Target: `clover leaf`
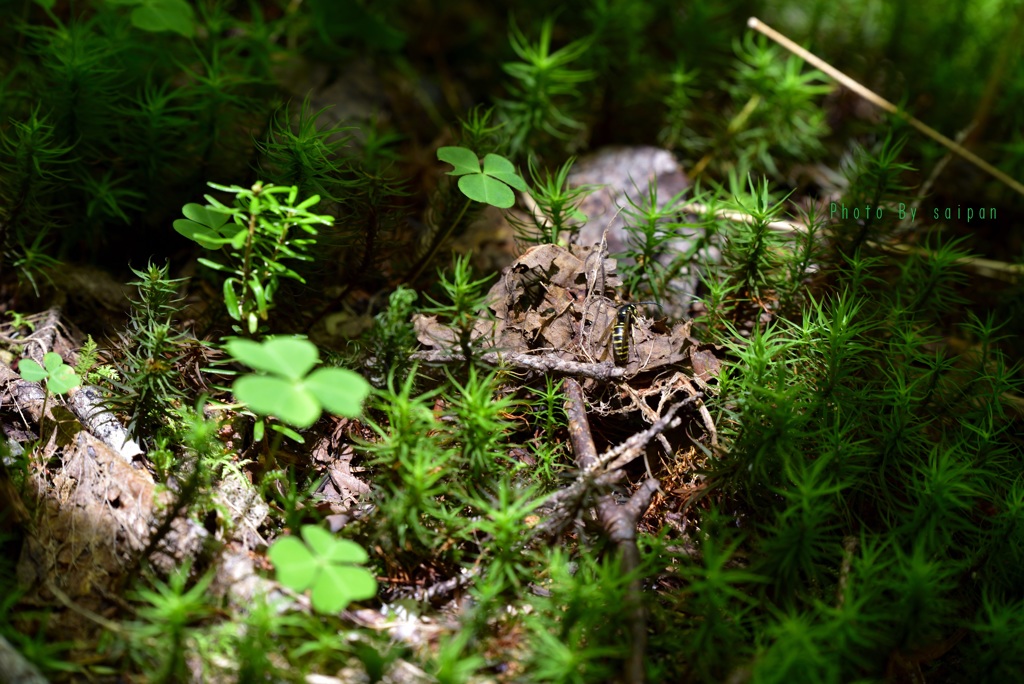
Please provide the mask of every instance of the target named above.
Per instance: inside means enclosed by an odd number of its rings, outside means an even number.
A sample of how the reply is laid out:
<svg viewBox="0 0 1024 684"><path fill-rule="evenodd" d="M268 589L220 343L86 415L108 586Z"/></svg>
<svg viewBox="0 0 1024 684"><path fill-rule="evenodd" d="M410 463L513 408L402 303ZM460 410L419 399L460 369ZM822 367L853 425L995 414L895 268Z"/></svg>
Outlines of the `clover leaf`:
<svg viewBox="0 0 1024 684"><path fill-rule="evenodd" d="M173 31L189 39L195 35L195 21L193 9L186 0L107 0L111 4L134 6L130 19L132 24L137 28L151 32Z"/></svg>
<svg viewBox="0 0 1024 684"><path fill-rule="evenodd" d="M465 196L472 200L501 208L509 208L515 203L515 197L512 188L522 191L528 190L525 182L516 172L515 168L510 161L496 154L488 154L484 157L482 169L479 159L476 154L467 148L447 146L439 148L437 153L438 159L453 165L454 169L447 174L454 176L460 176L458 186Z"/></svg>
<svg viewBox="0 0 1024 684"><path fill-rule="evenodd" d="M239 249L243 246L246 235L246 229L235 224L226 225L230 215L216 211L211 207L205 206L194 203L188 203L182 208L182 212L187 218L174 220L173 226L176 231L186 237L196 242L206 249L215 250L226 244L231 244L234 248Z"/></svg>
<svg viewBox="0 0 1024 684"><path fill-rule="evenodd" d="M81 384L81 379L75 372L73 368L65 364L61 356L54 352L48 352L43 359L43 367L30 358L22 359L19 363L19 372L24 380L34 382L47 381L46 387L49 392L55 394L64 394Z"/></svg>
<svg viewBox="0 0 1024 684"><path fill-rule="evenodd" d="M266 553L276 569L278 581L296 591L304 591L310 587L312 605L316 610L326 613L337 613L353 601L371 598L376 595L377 583L372 573L360 566L370 560L365 550L355 542L337 538L328 531L313 525L302 526L301 533L304 543L293 537L285 537L274 542Z"/></svg>
<svg viewBox="0 0 1024 684"><path fill-rule="evenodd" d="M305 428L313 424L325 409L338 416L353 417L360 415L362 402L369 394L370 386L362 377L350 370L330 367L319 368L310 373L319 360L319 353L315 345L304 339L293 337L271 337L261 343L243 339L230 340L226 345L227 351L237 360L263 373L246 375L235 381L232 388L237 399L259 415L271 415L294 427Z"/></svg>

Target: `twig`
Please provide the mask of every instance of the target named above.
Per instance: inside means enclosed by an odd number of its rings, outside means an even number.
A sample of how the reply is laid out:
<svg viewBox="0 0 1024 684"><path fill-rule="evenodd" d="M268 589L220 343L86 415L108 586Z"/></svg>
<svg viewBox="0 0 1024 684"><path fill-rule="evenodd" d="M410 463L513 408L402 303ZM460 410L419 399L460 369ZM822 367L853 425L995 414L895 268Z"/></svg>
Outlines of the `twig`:
<svg viewBox="0 0 1024 684"><path fill-rule="evenodd" d="M544 520L533 528L533 533L537 536L554 537L562 532L582 505L585 495L591 488L602 489L609 487L618 482L623 476L622 471L607 472L592 478L580 478L567 487L552 494L543 502L541 508L552 509L552 513Z"/></svg>
<svg viewBox="0 0 1024 684"><path fill-rule="evenodd" d="M800 46L754 17L748 18L748 26L766 36L805 61L830 76L842 85L878 107L904 120L919 131L1002 182L1020 194L1024 196L1024 185L949 138L915 118L853 79Z"/></svg>
<svg viewBox="0 0 1024 684"><path fill-rule="evenodd" d="M517 352L488 352L477 358L492 366L510 365L540 372L549 372L561 375L582 377L603 381L619 380L624 377L625 369L617 366L610 362L592 363L583 363L565 360L554 354L534 355ZM436 363L440 363L465 360L463 354L457 350L436 350L412 353L412 359Z"/></svg>
<svg viewBox="0 0 1024 684"><path fill-rule="evenodd" d="M858 537L848 536L842 540L843 554L838 582L836 590L836 607L840 609L844 606L846 590L852 565L853 555L858 547Z"/></svg>
<svg viewBox="0 0 1024 684"><path fill-rule="evenodd" d="M125 628L120 624L104 617L85 607L78 605L51 580L47 579L45 582L46 587L63 605L87 619L109 631L116 634L125 634Z"/></svg>
<svg viewBox="0 0 1024 684"><path fill-rule="evenodd" d="M678 426L682 420L674 416L680 408L697 401L703 394L697 393L673 405L667 410L666 414L642 432L636 433L620 444L601 455L597 460L595 468L603 467L608 470L614 470L622 467L641 455L644 449L649 442L667 429Z"/></svg>
<svg viewBox="0 0 1024 684"><path fill-rule="evenodd" d="M626 609L629 621L628 631L630 648L623 674L625 684L641 684L645 681L644 659L647 637L646 617L643 604L642 583L636 572L639 565L639 551L636 544L636 527L640 517L649 505L654 493L659 489L658 481L652 478L645 481L625 505L619 506L610 493L598 494L596 507L598 518L609 539L618 547L621 558L621 571L629 577L626 589ZM593 473L600 464L586 414L582 388L574 378L568 378L564 384L567 397L565 407L568 418L570 437L578 467L585 473Z"/></svg>

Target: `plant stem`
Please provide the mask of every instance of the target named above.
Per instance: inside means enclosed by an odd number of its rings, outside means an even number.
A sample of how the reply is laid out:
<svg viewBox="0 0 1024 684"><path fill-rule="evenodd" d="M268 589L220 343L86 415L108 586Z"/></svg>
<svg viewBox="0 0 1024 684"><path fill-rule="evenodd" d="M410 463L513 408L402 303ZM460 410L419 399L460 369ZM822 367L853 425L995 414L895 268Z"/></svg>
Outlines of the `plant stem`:
<svg viewBox="0 0 1024 684"><path fill-rule="evenodd" d="M408 283L414 283L419 277L435 255L440 246L452 233L462 220L472 201L467 199L459 213L455 219L450 225L447 230L438 233L429 249L414 267L409 274L403 280Z"/></svg>

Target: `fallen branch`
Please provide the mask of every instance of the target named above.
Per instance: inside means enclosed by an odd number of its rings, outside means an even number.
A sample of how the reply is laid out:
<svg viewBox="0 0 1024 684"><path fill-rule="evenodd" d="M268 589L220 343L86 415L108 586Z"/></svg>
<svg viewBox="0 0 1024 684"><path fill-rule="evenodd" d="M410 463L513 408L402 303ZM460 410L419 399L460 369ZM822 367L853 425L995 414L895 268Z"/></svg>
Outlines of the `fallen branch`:
<svg viewBox="0 0 1024 684"><path fill-rule="evenodd" d="M657 480L650 478L644 482L625 505L619 506L612 495L606 492L598 495L596 507L599 521L609 538L618 548L621 559L621 569L630 578L626 588L626 609L630 647L623 675L626 684L641 684L645 681L644 660L647 637L646 617L643 604L641 579L635 574L639 564L639 551L636 544L636 527L640 517L649 505L654 493L660 488ZM583 473L592 473L601 465L587 419L582 388L575 379L569 378L564 385L567 397L565 407L569 422L569 430L577 465Z"/></svg>
<svg viewBox="0 0 1024 684"><path fill-rule="evenodd" d="M621 380L625 374L625 368L615 366L612 362L592 363L584 363L565 360L554 354L537 355L514 352L487 352L477 358L490 366L512 366L540 372L548 372L560 375L581 377L602 381ZM441 363L465 360L463 355L460 351L435 350L412 353L412 359L434 363Z"/></svg>

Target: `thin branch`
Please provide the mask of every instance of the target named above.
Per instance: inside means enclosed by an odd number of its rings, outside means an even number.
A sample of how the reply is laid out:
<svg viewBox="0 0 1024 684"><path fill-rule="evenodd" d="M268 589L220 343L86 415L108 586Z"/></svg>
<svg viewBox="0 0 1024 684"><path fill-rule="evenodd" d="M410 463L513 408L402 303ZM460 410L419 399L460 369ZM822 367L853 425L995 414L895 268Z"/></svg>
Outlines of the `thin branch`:
<svg viewBox="0 0 1024 684"><path fill-rule="evenodd" d="M598 494L596 506L598 518L609 539L618 547L621 559L621 570L629 578L626 588L626 613L628 617L628 634L630 648L623 674L625 684L642 684L645 680L644 660L647 640L646 616L643 604L642 583L637 571L639 564L639 551L636 544L636 525L660 485L652 478L644 482L627 504L620 506L609 492ZM574 378L568 378L564 384L566 399L565 408L568 418L570 436L578 468L585 474L593 473L600 465L586 413L582 387Z"/></svg>
<svg viewBox="0 0 1024 684"><path fill-rule="evenodd" d="M754 17L748 19L748 27L760 32L786 49L831 77L847 88L878 107L906 121L916 129L964 159L975 165L1020 194L1024 196L1024 185L949 138L910 115L861 84L800 46Z"/></svg>
<svg viewBox="0 0 1024 684"><path fill-rule="evenodd" d="M554 354L535 355L516 352L487 352L477 358L490 366L512 366L544 373L548 372L560 375L580 377L603 381L621 380L625 374L625 369L617 366L610 362L594 363L584 363L565 360ZM443 363L464 360L464 355L458 350L435 350L412 353L412 359L434 363Z"/></svg>

